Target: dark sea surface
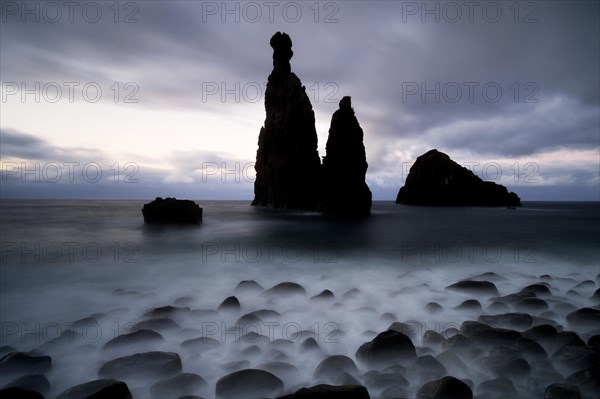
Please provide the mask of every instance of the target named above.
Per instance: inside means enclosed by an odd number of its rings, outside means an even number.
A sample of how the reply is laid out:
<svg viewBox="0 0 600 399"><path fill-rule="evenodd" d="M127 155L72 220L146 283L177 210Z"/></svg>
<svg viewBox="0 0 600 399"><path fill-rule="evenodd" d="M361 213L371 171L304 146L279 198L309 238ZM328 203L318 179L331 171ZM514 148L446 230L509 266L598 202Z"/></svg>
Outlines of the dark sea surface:
<svg viewBox="0 0 600 399"><path fill-rule="evenodd" d="M600 204L596 202L525 202L521 208L437 208L402 206L387 202L374 202L370 218L355 220L334 219L313 213L255 208L244 201L197 201L204 210L203 225L160 228L144 225L141 210L144 201L24 201L0 201L0 312L2 327L0 345L10 345L23 352L41 348L53 356L53 367L48 375L54 396L73 385L97 378L98 369L109 359L150 348L134 347L115 353L100 349L109 340L129 331L153 307L170 305L214 311L227 296L236 294L241 303L240 314L196 312L197 317L173 315L181 329L161 331L165 341L150 349L175 351L181 356L184 371L200 374L209 384L201 396L214 397L216 380L227 373L233 361L247 360L252 367L282 358L300 371L283 378L286 392L318 382L312 374L324 355L342 354L353 358L358 347L395 321L412 321L419 329L413 340L418 347L424 330L442 332L467 320L477 320L478 314L452 309L473 295L448 292L445 287L459 280L490 271L502 277L495 281L501 296L515 292L549 274L554 301L549 301L549 312L561 301L578 308L590 305L589 298L598 287L600 268ZM266 289L285 280L303 285L306 298L271 298L247 292L235 293L235 286L242 280L254 280ZM244 332L231 333L241 315L259 309L276 310L282 317ZM183 340L209 335L222 343L218 350L197 353L179 346ZM300 331L311 332L321 348L320 355L299 354L297 347L307 338ZM136 397L150 397L150 381L126 381ZM297 349L273 351L267 342L287 338ZM82 334L70 342L45 345L70 329ZM252 330L266 336L269 341L246 342L239 337ZM435 300L446 309L432 316L424 311L424 305ZM336 297L326 302L307 299L329 288ZM535 397L529 384L515 382L521 397ZM412 398L422 381L416 376L404 390ZM553 321L566 327L565 312L554 310ZM261 354L248 355L243 349L257 344ZM585 279L594 282L574 289L580 296L566 294ZM468 376L476 384L487 378L476 373ZM72 323L91 316L95 324ZM490 299L477 297L485 312ZM354 287L360 291L356 296L342 295ZM594 331L581 331L584 338Z"/></svg>

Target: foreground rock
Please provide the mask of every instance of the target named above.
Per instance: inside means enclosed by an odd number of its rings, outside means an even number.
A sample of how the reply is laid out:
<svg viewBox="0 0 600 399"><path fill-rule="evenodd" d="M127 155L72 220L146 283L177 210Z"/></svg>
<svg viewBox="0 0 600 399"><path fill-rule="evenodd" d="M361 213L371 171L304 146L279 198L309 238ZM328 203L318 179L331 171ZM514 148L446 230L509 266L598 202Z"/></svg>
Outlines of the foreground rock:
<svg viewBox="0 0 600 399"><path fill-rule="evenodd" d="M395 203L412 205L447 206L521 206L520 199L515 193L509 193L506 187L492 182L483 181L471 171L451 160L448 155L433 149L419 157L411 168L405 184L400 190Z"/></svg>
<svg viewBox="0 0 600 399"><path fill-rule="evenodd" d="M0 398L13 399L44 399L43 395L36 391L15 387L10 387L6 388L0 389Z"/></svg>
<svg viewBox="0 0 600 399"><path fill-rule="evenodd" d="M219 379L216 384L216 397L224 399L256 398L271 397L280 394L284 387L283 382L276 376L264 370L250 369L245 369L227 375Z"/></svg>
<svg viewBox="0 0 600 399"><path fill-rule="evenodd" d="M429 382L423 385L417 392L417 399L473 399L473 394L471 388L461 380L451 376L447 376L440 379Z"/></svg>
<svg viewBox="0 0 600 399"><path fill-rule="evenodd" d="M370 399L369 393L365 387L360 385L346 385L336 386L323 384L308 388L302 388L294 393L289 395L283 396L277 399Z"/></svg>
<svg viewBox="0 0 600 399"><path fill-rule="evenodd" d="M157 197L155 200L144 205L142 211L145 223L152 224L200 224L202 221L202 209L194 201L188 200L178 200L174 198L165 198Z"/></svg>
<svg viewBox="0 0 600 399"><path fill-rule="evenodd" d="M208 388L208 384L201 376L191 373L183 373L165 378L155 383L151 387L151 391L153 396L158 398L175 397L186 395L191 395Z"/></svg>
<svg viewBox="0 0 600 399"><path fill-rule="evenodd" d="M365 180L366 172L368 167L363 139L363 132L351 106L351 98L347 96L339 102L339 108L333 115L326 148L326 155L323 159L323 195L321 209L323 213L353 216L362 216L369 215L372 201L372 194Z"/></svg>
<svg viewBox="0 0 600 399"><path fill-rule="evenodd" d="M180 357L177 353L169 352L155 352L140 353L111 360L104 364L97 373L100 378L126 378L130 377L134 378L138 377L143 378L164 378L178 373L182 371L182 365Z"/></svg>
<svg viewBox="0 0 600 399"><path fill-rule="evenodd" d="M484 295L495 296L499 295L497 288L494 283L486 281L477 281L465 280L450 285L446 287L446 290L457 291L472 294Z"/></svg>
<svg viewBox="0 0 600 399"><path fill-rule="evenodd" d="M254 188L255 197L251 205L294 209L317 210L320 200L319 183L320 160L317 148L318 140L315 125L315 118L311 103L299 78L291 71L290 60L293 55L291 38L286 34L278 32L271 39L270 44L273 49L273 62L274 68L268 79L265 97L266 119L259 135L257 156L255 165L256 177Z"/></svg>
<svg viewBox="0 0 600 399"><path fill-rule="evenodd" d="M41 373L45 373L51 369L52 365L52 360L50 356L45 356L30 354L22 352L11 352L0 358L0 375L6 376L20 374Z"/></svg>
<svg viewBox="0 0 600 399"><path fill-rule="evenodd" d="M356 358L370 367L382 367L394 365L399 363L402 364L411 363L416 360L416 353L414 345L409 337L397 331L388 330L379 334L371 341L360 346L356 353Z"/></svg>
<svg viewBox="0 0 600 399"><path fill-rule="evenodd" d="M132 395L127 386L124 382L112 379L100 379L98 380L90 381L73 387L65 391L58 395L57 399L131 399Z"/></svg>

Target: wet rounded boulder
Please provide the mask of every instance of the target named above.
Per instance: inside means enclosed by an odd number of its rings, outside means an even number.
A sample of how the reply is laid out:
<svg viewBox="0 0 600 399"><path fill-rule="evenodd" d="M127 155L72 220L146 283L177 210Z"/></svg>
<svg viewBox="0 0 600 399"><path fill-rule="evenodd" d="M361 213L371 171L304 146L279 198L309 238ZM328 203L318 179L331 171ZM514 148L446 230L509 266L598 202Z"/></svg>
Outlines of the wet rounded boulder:
<svg viewBox="0 0 600 399"><path fill-rule="evenodd" d="M498 296L499 294L498 290L494 283L487 281L480 281L464 280L450 285L446 287L446 290L457 291L465 293L480 295Z"/></svg>
<svg viewBox="0 0 600 399"><path fill-rule="evenodd" d="M126 356L114 359L109 361L102 366L98 372L99 378L125 378L129 377L154 378L163 378L182 372L182 366L181 359L177 353L153 351Z"/></svg>
<svg viewBox="0 0 600 399"><path fill-rule="evenodd" d="M356 358L370 367L382 367L400 364L412 363L417 359L415 348L410 338L401 332L388 330L379 334L371 341L360 346L356 353Z"/></svg>
<svg viewBox="0 0 600 399"><path fill-rule="evenodd" d="M447 376L439 379L431 381L423 385L417 392L417 399L473 399L473 394L471 388L464 382L452 376Z"/></svg>
<svg viewBox="0 0 600 399"><path fill-rule="evenodd" d="M131 399L132 395L127 386L124 382L112 379L100 379L77 385L68 389L57 396L57 399Z"/></svg>
<svg viewBox="0 0 600 399"><path fill-rule="evenodd" d="M281 397L277 399L370 399L369 393L365 387L360 385L344 385L336 386L323 384L308 388L302 388L292 394Z"/></svg>
<svg viewBox="0 0 600 399"><path fill-rule="evenodd" d="M253 369L245 369L227 375L219 379L216 384L216 397L220 399L231 399L254 398L272 397L280 394L284 387L283 381L271 373L263 370Z"/></svg>

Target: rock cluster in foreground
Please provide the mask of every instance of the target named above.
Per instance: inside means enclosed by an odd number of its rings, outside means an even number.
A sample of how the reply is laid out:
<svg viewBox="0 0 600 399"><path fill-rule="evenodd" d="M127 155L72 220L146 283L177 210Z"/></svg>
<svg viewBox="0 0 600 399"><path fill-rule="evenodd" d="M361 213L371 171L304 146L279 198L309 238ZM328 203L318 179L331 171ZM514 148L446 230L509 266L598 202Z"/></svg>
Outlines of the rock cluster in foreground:
<svg viewBox="0 0 600 399"><path fill-rule="evenodd" d="M530 276L518 286L507 290L506 277L492 271L441 285L425 276L421 276L422 285L406 282L408 273L399 276L394 288L404 285L404 290L382 293L392 307L375 303L371 308L362 306L373 301L368 287L339 286L317 287L287 280L268 287L246 279L212 299L192 293L153 308L146 308L129 320L131 327L119 335L91 341L82 333L104 329L120 311L94 314L76 321L63 323L72 327L58 337L24 347L0 346L0 398L116 399L145 398L181 398L185 396L229 398L330 399L406 398L419 399L502 399L506 398L595 399L600 389L600 314L597 297L600 274L593 281L580 274L577 279L563 276ZM310 310L371 321L363 324L336 323L334 330L301 329L297 317L310 316ZM87 356L97 350L101 356L87 363L95 375L82 380L71 380L73 387L64 387L65 370L70 369L75 376L82 364L69 355L75 353ZM410 298L422 298L422 321L405 319L403 307ZM147 299L151 293L114 289L112 296L128 304ZM229 319L227 330L199 330L198 325L214 325ZM451 317L456 322L427 324L427 316L434 309L434 320ZM266 326L294 326L281 335ZM456 307L461 301L477 303L477 307ZM224 352L234 356L220 358Z"/></svg>
<svg viewBox="0 0 600 399"><path fill-rule="evenodd" d="M504 186L491 182L482 180L471 171L455 162L446 154L433 149L419 157L411 168L405 184L400 190L397 196L396 203L410 205L445 206L521 206L520 199L517 194L508 191Z"/></svg>
<svg viewBox="0 0 600 399"><path fill-rule="evenodd" d="M174 198L165 198L157 197L155 200L144 205L142 211L145 223L152 224L200 224L202 221L202 209L194 201L188 200L178 200Z"/></svg>

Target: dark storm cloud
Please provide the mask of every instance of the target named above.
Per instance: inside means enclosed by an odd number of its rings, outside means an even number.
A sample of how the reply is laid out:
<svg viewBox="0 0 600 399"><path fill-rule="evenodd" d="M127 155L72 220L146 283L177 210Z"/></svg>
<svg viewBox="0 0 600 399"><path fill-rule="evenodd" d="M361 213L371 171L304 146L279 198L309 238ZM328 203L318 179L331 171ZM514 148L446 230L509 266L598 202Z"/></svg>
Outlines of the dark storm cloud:
<svg viewBox="0 0 600 399"><path fill-rule="evenodd" d="M324 101L328 94L323 85L334 82L335 100L350 94L360 122L364 128L370 173L393 174L405 162L434 147L457 153L468 151L475 156L528 156L561 149L596 149L599 144L599 3L594 1L479 2L471 21L462 2L451 2L460 6L463 15L455 24L444 11L450 2L364 1L334 2L338 10L321 9L317 24L308 3L300 3L305 16L295 24L285 20L279 8L272 23L265 15L256 23L247 21L248 16L241 13L238 24L231 15L206 15L207 3L222 8L224 2L137 2L136 23L114 23L112 11L104 7L105 18L93 25L77 17L74 23L21 23L17 16L2 23L1 62L3 81L135 81L140 87L140 97L145 106L201 109L230 116L232 100L205 102L202 91L206 84L264 83L271 69L271 50L267 41L276 30L287 31L294 41L292 65L312 96L319 90L318 98L311 97L320 124L328 126L337 104ZM503 90L498 101L490 101L481 90L490 84ZM435 88L439 83L438 102L433 95L409 94L407 88ZM481 12L489 3L503 12L498 21L492 21ZM423 12L423 7L440 9L439 21ZM463 89L460 101L451 101L453 86ZM333 10L333 23L323 23L324 16ZM466 84L476 84L471 102ZM228 2L229 6L243 10L244 3ZM265 115L255 116L260 125ZM416 4L416 13L406 12ZM263 2L256 2L265 14Z"/></svg>

